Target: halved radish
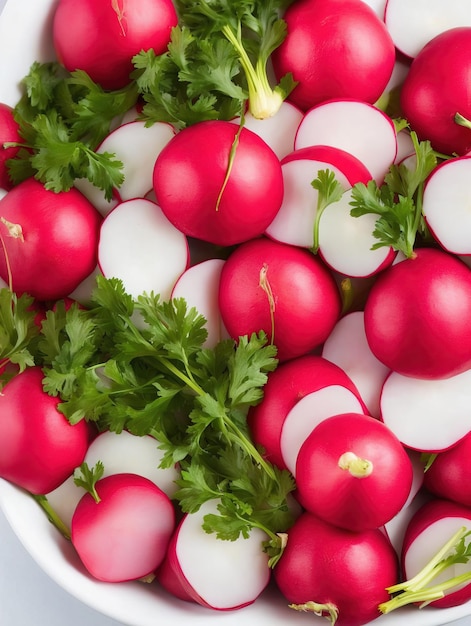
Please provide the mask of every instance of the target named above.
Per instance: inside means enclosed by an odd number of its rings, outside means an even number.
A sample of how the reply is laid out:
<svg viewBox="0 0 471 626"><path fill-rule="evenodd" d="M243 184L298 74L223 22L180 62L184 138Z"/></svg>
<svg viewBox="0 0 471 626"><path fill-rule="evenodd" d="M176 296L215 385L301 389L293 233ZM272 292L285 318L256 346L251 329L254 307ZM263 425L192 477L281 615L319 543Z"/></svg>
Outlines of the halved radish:
<svg viewBox="0 0 471 626"><path fill-rule="evenodd" d="M284 423L287 417L305 397L310 397L309 404L313 398L311 395L320 392L318 398L330 399L332 407L337 401L335 396L340 392L341 396L350 398L355 397L361 403L357 390L351 379L340 367L317 355L304 355L280 365L276 370L268 374L268 379L264 389L264 396L262 402L250 409L248 416L248 424L255 443L263 448L265 457L280 468L287 468L281 449L281 439ZM285 435L288 440L289 436L288 430Z"/></svg>
<svg viewBox="0 0 471 626"><path fill-rule="evenodd" d="M168 567L172 575L177 578L180 586L193 601L207 607L219 610L231 610L252 604L269 583L271 570L268 565L268 555L263 551L262 543L267 540L267 535L258 528L253 529L248 538L241 537L234 541L223 541L214 534L207 534L202 527L205 515L217 513L217 500L204 503L198 511L184 516L172 537L163 566L163 574ZM163 575L158 580L166 588L166 581ZM169 591L174 587L174 582Z"/></svg>
<svg viewBox="0 0 471 626"><path fill-rule="evenodd" d="M310 184L318 175L319 171L328 169L334 173L338 181L346 191L356 183L361 182L366 183L371 179L371 175L364 165L356 157L345 151L331 146L315 145L296 150L287 155L281 162L284 188L283 202L276 216L264 233L271 238L281 242L308 248L312 248L314 244L314 233L316 220L318 197L318 191Z"/></svg>
<svg viewBox="0 0 471 626"><path fill-rule="evenodd" d="M394 162L397 151L397 143L395 127L392 121L386 114L367 102L351 99L336 99L321 103L307 111L298 129L295 141L295 149L317 144L328 145L342 149L357 157L365 166L377 182L381 183L390 166Z"/></svg>
<svg viewBox="0 0 471 626"><path fill-rule="evenodd" d="M98 260L100 269L105 277L114 277L122 280L126 291L135 298L144 292L160 294L162 299L168 299L176 281L187 267L189 262L188 244L185 236L170 223L156 204L146 199L136 199L122 202L105 217L101 228L98 249Z"/></svg>
<svg viewBox="0 0 471 626"><path fill-rule="evenodd" d="M469 410L471 399L471 369L458 375L438 380L421 379L392 372L385 381L380 399L382 420L406 446L420 451L439 452L455 445L471 430L471 414Z"/></svg>
<svg viewBox="0 0 471 626"><path fill-rule="evenodd" d="M428 226L433 236L443 248L452 253L466 255L471 253L471 215L469 209L469 182L471 175L471 157L464 156L443 162L432 171L425 184L423 195L422 211Z"/></svg>
<svg viewBox="0 0 471 626"><path fill-rule="evenodd" d="M175 134L175 129L168 123L158 122L146 127L145 122L136 120L121 125L107 136L97 149L98 153L108 152L115 155L117 159L123 163L124 182L117 191L118 196L121 201L142 197L153 187L153 171L156 158L162 149Z"/></svg>
<svg viewBox="0 0 471 626"><path fill-rule="evenodd" d="M364 324L364 311L353 311L339 320L324 344L322 352L322 356L342 368L349 376L356 386L368 410L368 413L374 417L380 417L380 396L383 384L390 370L373 355L367 341Z"/></svg>
<svg viewBox="0 0 471 626"><path fill-rule="evenodd" d="M470 4L461 0L429 0L425 3L417 2L411 2L407 0L387 0L384 17L385 23L397 49L409 57L415 57L430 40L441 33L452 28L460 26L471 26L471 8Z"/></svg>
<svg viewBox="0 0 471 626"><path fill-rule="evenodd" d="M221 317L218 302L219 285L221 272L225 262L223 259L209 259L190 267L178 279L172 291L171 298L184 298L189 308L195 307L199 313L205 317L208 336L204 343L204 347L213 347L223 338L228 338Z"/></svg>

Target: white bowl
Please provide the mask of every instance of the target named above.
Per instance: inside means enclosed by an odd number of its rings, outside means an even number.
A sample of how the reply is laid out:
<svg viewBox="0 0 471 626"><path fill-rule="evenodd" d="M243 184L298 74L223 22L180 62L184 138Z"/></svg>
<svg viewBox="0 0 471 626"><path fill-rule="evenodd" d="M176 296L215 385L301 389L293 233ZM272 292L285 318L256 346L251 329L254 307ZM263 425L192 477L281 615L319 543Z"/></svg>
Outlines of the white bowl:
<svg viewBox="0 0 471 626"><path fill-rule="evenodd" d="M106 584L92 579L85 571L72 547L48 521L42 510L30 496L0 478L0 505L13 530L31 556L50 578L80 601L105 615L130 626L154 626L159 623L168 626L292 626L303 624L326 623L321 620L289 610L285 600L273 589L269 589L252 605L241 610L224 612L206 609L196 604L175 600L155 584L132 583ZM33 60L45 61L54 59L50 35L51 16L58 0L9 0L0 18L0 58L4 59L0 74L0 101L14 106L20 94L20 80L28 71ZM471 614L471 603L446 610L428 608L420 611L415 608L402 609L373 621L379 626L439 626Z"/></svg>

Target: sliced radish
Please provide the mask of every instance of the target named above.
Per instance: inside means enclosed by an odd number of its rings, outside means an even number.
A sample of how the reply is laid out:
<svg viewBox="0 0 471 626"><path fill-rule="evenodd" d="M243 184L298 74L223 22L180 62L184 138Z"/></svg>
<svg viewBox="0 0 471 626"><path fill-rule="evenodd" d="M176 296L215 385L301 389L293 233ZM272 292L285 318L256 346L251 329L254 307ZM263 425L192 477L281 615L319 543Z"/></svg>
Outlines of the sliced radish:
<svg viewBox="0 0 471 626"><path fill-rule="evenodd" d="M390 370L376 358L370 349L366 337L364 323L364 311L354 311L344 316L339 320L323 346L322 356L342 368L348 375L357 387L370 415L378 418L380 414L380 395L383 384Z"/></svg>
<svg viewBox="0 0 471 626"><path fill-rule="evenodd" d="M209 514L217 514L217 501L208 501L195 513L185 515L178 527L170 543L166 559L186 593L196 602L210 608L225 610L240 608L252 603L266 587L270 579L270 570L268 566L268 557L262 548L262 543L267 540L267 535L259 529L253 529L247 539L241 537L234 541L223 541L214 534L207 534L202 527L204 517Z"/></svg>
<svg viewBox="0 0 471 626"><path fill-rule="evenodd" d="M118 191L120 200L127 200L144 196L153 187L153 170L156 159L162 149L175 134L175 129L168 123L158 122L148 126L142 121L135 120L121 125L107 136L98 148L97 153L113 153L117 159L123 163L123 171L125 179Z"/></svg>
<svg viewBox="0 0 471 626"><path fill-rule="evenodd" d="M397 135L397 152L395 162L395 164L401 163L406 159L413 156L414 158L416 157L413 143L410 134L407 130L403 129Z"/></svg>
<svg viewBox="0 0 471 626"><path fill-rule="evenodd" d="M385 381L380 399L382 420L396 435L404 445L420 451L437 452L447 449L459 442L471 429L471 414L469 409L471 401L471 369L460 374L448 378L431 380L405 376L392 372Z"/></svg>
<svg viewBox="0 0 471 626"><path fill-rule="evenodd" d="M371 214L366 214L356 218L351 215L351 206L352 194L351 190L346 190L340 200L331 204L323 211L319 221L319 253L325 262L334 270L346 276L357 277L368 277L376 274L391 264L395 256L394 248L383 246L376 249L372 248L377 240L373 234L378 216Z"/></svg>
<svg viewBox="0 0 471 626"><path fill-rule="evenodd" d="M464 156L445 161L433 170L427 181L424 189L422 211L428 226L434 237L446 250L455 254L471 255L471 214L469 210L469 182L471 175L471 157Z"/></svg>
<svg viewBox="0 0 471 626"><path fill-rule="evenodd" d="M93 205L102 216L106 216L119 202L119 198L115 195L109 200L106 199L103 191L94 185L86 178L82 178L74 180L74 185Z"/></svg>
<svg viewBox="0 0 471 626"><path fill-rule="evenodd" d="M91 297L93 292L96 287L96 280L98 276L102 275L100 268L96 266L95 270L78 285L69 295L69 297L76 301L85 306L89 305L91 302Z"/></svg>
<svg viewBox="0 0 471 626"><path fill-rule="evenodd" d="M276 216L266 230L266 236L281 242L308 248L312 248L314 241L314 231L317 207L318 193L311 183L318 175L319 171L328 169L332 171L341 185L346 190L356 183L361 182L367 183L371 178L371 174L359 160L348 152L331 146L316 145L303 148L292 152L281 161L284 187L283 202Z"/></svg>
<svg viewBox="0 0 471 626"><path fill-rule="evenodd" d="M288 413L283 424L280 440L280 446L285 464L292 474L296 477L296 464L299 452L304 442L318 424L327 418L337 414L350 413L364 413L364 406L357 394L342 385L332 384L313 392L300 399Z"/></svg>
<svg viewBox="0 0 471 626"><path fill-rule="evenodd" d="M384 113L369 103L351 99L337 99L322 103L310 109L305 115L298 129L295 141L295 149L301 148L312 145L330 145L344 150L359 158L377 182L381 183L390 166L394 162L397 151L397 143L395 127L391 119Z"/></svg>
<svg viewBox="0 0 471 626"><path fill-rule="evenodd" d="M416 56L425 45L436 36L445 31L458 26L471 26L471 4L462 0L431 0L410 2L410 0L388 0L384 16L385 23L397 49L407 56L412 58Z"/></svg>
<svg viewBox="0 0 471 626"><path fill-rule="evenodd" d="M397 515L384 525L383 529L386 535L395 549L398 556L400 556L406 531L409 524L414 515L424 504L430 500L432 496L425 491L420 491L410 500L406 504L399 512Z"/></svg>
<svg viewBox="0 0 471 626"><path fill-rule="evenodd" d="M224 327L221 317L218 304L219 282L222 269L225 261L221 259L208 259L189 268L183 273L177 281L172 292L172 298L184 298L189 308L195 307L199 313L205 317L208 336L204 343L205 347L213 347L223 338L228 338L228 334Z"/></svg>
<svg viewBox="0 0 471 626"><path fill-rule="evenodd" d="M126 292L135 297L145 292L160 294L162 299L168 299L176 281L187 267L189 262L188 244L185 236L170 223L156 204L146 199L135 199L120 203L103 221L98 248L98 256L99 266L105 277L113 277L122 279Z"/></svg>

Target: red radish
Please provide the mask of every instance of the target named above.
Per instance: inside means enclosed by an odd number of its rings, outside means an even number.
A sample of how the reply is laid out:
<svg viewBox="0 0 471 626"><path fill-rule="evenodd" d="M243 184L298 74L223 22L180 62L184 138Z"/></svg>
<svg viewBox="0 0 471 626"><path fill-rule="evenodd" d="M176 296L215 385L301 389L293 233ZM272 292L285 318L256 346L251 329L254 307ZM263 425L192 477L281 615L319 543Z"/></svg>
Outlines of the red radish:
<svg viewBox="0 0 471 626"><path fill-rule="evenodd" d="M428 178L423 192L422 211L428 227L436 241L450 253L466 255L471 254L470 236L471 232L471 218L469 214L468 190L471 173L471 157L464 156L445 161L435 168Z"/></svg>
<svg viewBox="0 0 471 626"><path fill-rule="evenodd" d="M186 237L171 224L156 204L148 200L138 198L120 203L104 218L101 228L98 249L98 261L100 269L105 277L114 277L122 279L126 292L137 298L143 292L160 294L162 299L168 299L177 280L189 265L189 255Z"/></svg>
<svg viewBox="0 0 471 626"><path fill-rule="evenodd" d="M378 183L382 183L385 175L395 160L397 151L397 143L396 132L392 119L373 105L360 100L350 99L333 99L319 104L307 111L298 129L295 141L295 149L303 148L307 146L321 144L340 148L350 153L360 160Z"/></svg>
<svg viewBox="0 0 471 626"><path fill-rule="evenodd" d="M422 601L432 607L445 608L459 605L471 599L471 564L468 559L460 556L465 548L466 536L471 528L471 509L448 500L436 498L423 504L411 519L405 533L401 557L402 577L405 582L388 589L397 596L380 608L383 612L387 612L413 601L420 605ZM456 584L447 589L444 583L457 577ZM437 595L433 596L430 589L436 585ZM429 579L424 575L428 572L436 577Z"/></svg>
<svg viewBox="0 0 471 626"><path fill-rule="evenodd" d="M71 532L71 540L81 560L91 575L101 581L118 582L143 578L153 573L164 559L166 551L175 523L175 517L173 505L167 495L148 479L131 473L109 475L96 483L95 488L99 498L98 503L91 493L86 493L79 502L72 519Z"/></svg>
<svg viewBox="0 0 471 626"><path fill-rule="evenodd" d="M287 546L274 570L274 577L278 587L292 608L325 616L336 626L362 626L380 616L378 605L389 598L386 588L398 581L398 561L393 547L381 530L375 529L359 532L353 532L328 524L309 512L304 512L288 532Z"/></svg>
<svg viewBox="0 0 471 626"><path fill-rule="evenodd" d="M273 150L280 160L294 150L294 141L297 129L303 116L303 111L285 99L276 113L276 114L262 120L254 117L250 112L246 112L244 116L244 127L258 134ZM231 121L240 125L240 116Z"/></svg>
<svg viewBox="0 0 471 626"><path fill-rule="evenodd" d="M413 61L401 90L400 102L404 117L421 140L429 140L435 150L447 154L464 155L471 147L471 131L469 126L459 124L454 120L457 113L467 120L471 120L471 103L469 97L469 74L471 70L471 26L463 26L450 29L436 36L423 47Z"/></svg>
<svg viewBox="0 0 471 626"><path fill-rule="evenodd" d="M435 379L456 375L471 367L471 329L467 321L471 313L471 270L455 257L434 248L424 248L415 250L415 258L407 259L385 270L379 277L371 289L365 307L365 330L368 342L373 354L390 369L407 376Z"/></svg>
<svg viewBox="0 0 471 626"><path fill-rule="evenodd" d="M374 417L380 417L380 396L383 384L390 370L374 356L369 347L366 337L364 323L364 311L353 311L339 319L323 346L322 356L340 367L347 373L358 389L370 415Z"/></svg>
<svg viewBox="0 0 471 626"><path fill-rule="evenodd" d="M263 448L265 456L270 462L281 468L287 468L281 449L281 438L283 426L287 416L302 399L318 391L331 388L336 394L341 390L354 395L359 394L355 386L345 372L338 366L317 355L304 355L279 365L276 370L268 374L268 379L264 389L264 396L262 402L250 409L248 416L248 424L255 443Z"/></svg>
<svg viewBox="0 0 471 626"><path fill-rule="evenodd" d="M213 347L222 339L228 337L221 319L218 303L218 299L220 276L225 260L213 258L196 264L186 270L177 281L171 294L171 298L184 298L188 307L195 307L199 313L205 317L208 336L204 343L204 347Z"/></svg>
<svg viewBox="0 0 471 626"><path fill-rule="evenodd" d="M0 458L0 476L35 494L44 494L58 487L83 461L88 447L90 432L86 422L82 421L72 426L58 409L59 399L48 395L43 388L43 374L40 367L34 365L13 377L4 387L0 396L0 438L3 443Z"/></svg>
<svg viewBox="0 0 471 626"><path fill-rule="evenodd" d="M240 336L264 330L278 350L278 359L283 360L296 357L313 350L325 341L340 315L340 296L333 277L318 259L308 251L260 237L240 245L227 260L221 272L219 295L219 306L223 322L230 336L236 339Z"/></svg>
<svg viewBox="0 0 471 626"><path fill-rule="evenodd" d="M4 147L4 144L11 142L20 144L24 141L19 133L19 126L14 118L14 109L5 103L0 103L0 189L9 190L14 186L9 174L7 161L15 156L20 148L14 147Z"/></svg>
<svg viewBox="0 0 471 626"><path fill-rule="evenodd" d="M223 121L208 121L195 124L180 131L164 148L156 160L153 181L157 202L169 220L186 235L222 246L234 245L261 235L273 219L280 208L283 196L283 181L279 159L260 136L243 127L237 140L239 129L234 123Z"/></svg>
<svg viewBox="0 0 471 626"><path fill-rule="evenodd" d="M275 73L279 78L290 71L298 84L288 98L303 110L323 101L334 98L353 98L373 103L378 99L387 84L393 69L395 58L394 44L383 22L367 4L356 0L301 0L288 7L284 15L287 26L287 37L272 55Z"/></svg>
<svg viewBox="0 0 471 626"><path fill-rule="evenodd" d="M384 18L387 29L392 38L397 49L409 57L416 57L427 43L438 35L454 27L471 26L471 8L469 4L460 0L428 0L426 7L416 2L409 2L405 0L387 0Z"/></svg>
<svg viewBox="0 0 471 626"><path fill-rule="evenodd" d="M315 244L316 219L319 194L311 183L318 176L319 171L328 169L334 173L338 181L346 191L359 181L366 184L371 179L371 175L364 165L354 156L343 150L329 146L316 145L293 151L281 161L284 189L283 201L277 214L264 233L271 238L281 242L308 248L312 248Z"/></svg>
<svg viewBox="0 0 471 626"><path fill-rule="evenodd" d="M403 375L393 372L386 378L380 398L382 420L407 447L426 452L439 452L455 445L464 437L471 428L471 417L469 413L469 403L471 399L471 370L469 369L459 374L440 379L424 379Z"/></svg>
<svg viewBox="0 0 471 626"><path fill-rule="evenodd" d="M267 535L258 528L253 529L248 538L239 537L236 541L224 541L217 538L215 534L205 532L202 527L205 515L217 513L217 501L207 501L197 512L185 515L179 524L170 542L159 581L165 587L171 590L178 584L183 598L185 593L195 602L209 608L220 610L230 610L240 608L253 603L269 583L271 570L268 565L268 557L262 548L262 543L267 540ZM169 585L163 575L167 568L170 575Z"/></svg>
<svg viewBox="0 0 471 626"><path fill-rule="evenodd" d="M448 499L471 508L471 429L457 444L448 449L438 453L424 475L424 485L429 492L439 497Z"/></svg>
<svg viewBox="0 0 471 626"><path fill-rule="evenodd" d="M146 126L144 122L135 120L121 125L107 136L97 149L98 153L113 153L119 161L123 163L124 182L116 193L121 201L137 198L141 198L153 188L153 171L155 160L162 149L175 134L175 130L169 123L155 123L151 126Z"/></svg>
<svg viewBox="0 0 471 626"><path fill-rule="evenodd" d="M7 259L11 269L13 290L18 293L26 292L39 300L55 300L69 295L95 268L97 260L97 247L101 216L83 195L75 189L65 192L56 193L45 189L41 183L31 178L14 187L0 202L0 231L4 253L0 254L0 276L9 283Z"/></svg>
<svg viewBox="0 0 471 626"><path fill-rule="evenodd" d="M381 422L367 415L352 413L345 413L327 418L318 424L300 448L296 464L297 498L303 507L330 523L354 531L358 531L380 527L393 518L405 504L410 494L413 476L412 464L404 448L395 435Z"/></svg>
<svg viewBox="0 0 471 626"><path fill-rule="evenodd" d="M58 60L70 71L81 69L88 73L92 79L106 89L119 89L130 82L129 76L133 69L132 58L142 50L154 49L157 55L165 52L170 39L171 28L177 25L178 18L172 0L82 0L78 6L74 0L59 0L53 19L53 41Z"/></svg>

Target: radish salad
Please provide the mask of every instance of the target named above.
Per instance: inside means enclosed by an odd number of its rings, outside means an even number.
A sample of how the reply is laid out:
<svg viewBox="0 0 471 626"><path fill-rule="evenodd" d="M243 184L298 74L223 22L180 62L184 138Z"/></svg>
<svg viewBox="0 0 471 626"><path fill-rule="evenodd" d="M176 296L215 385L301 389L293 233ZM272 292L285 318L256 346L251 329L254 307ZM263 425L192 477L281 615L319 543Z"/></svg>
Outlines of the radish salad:
<svg viewBox="0 0 471 626"><path fill-rule="evenodd" d="M0 101L0 371L2 390L0 397L0 476L32 497L75 552L90 578L109 583L136 582L156 586L176 601L225 612L250 606L272 587L292 614L343 626L362 626L406 606L428 613L471 602L471 497L469 483L471 316L469 184L471 169L471 110L467 80L471 66L471 11L459 2L430 2L418 12L405 1L327 0L200 0L57 1L52 5L50 38L55 60L34 62L21 83L21 98L13 105Z"/></svg>

